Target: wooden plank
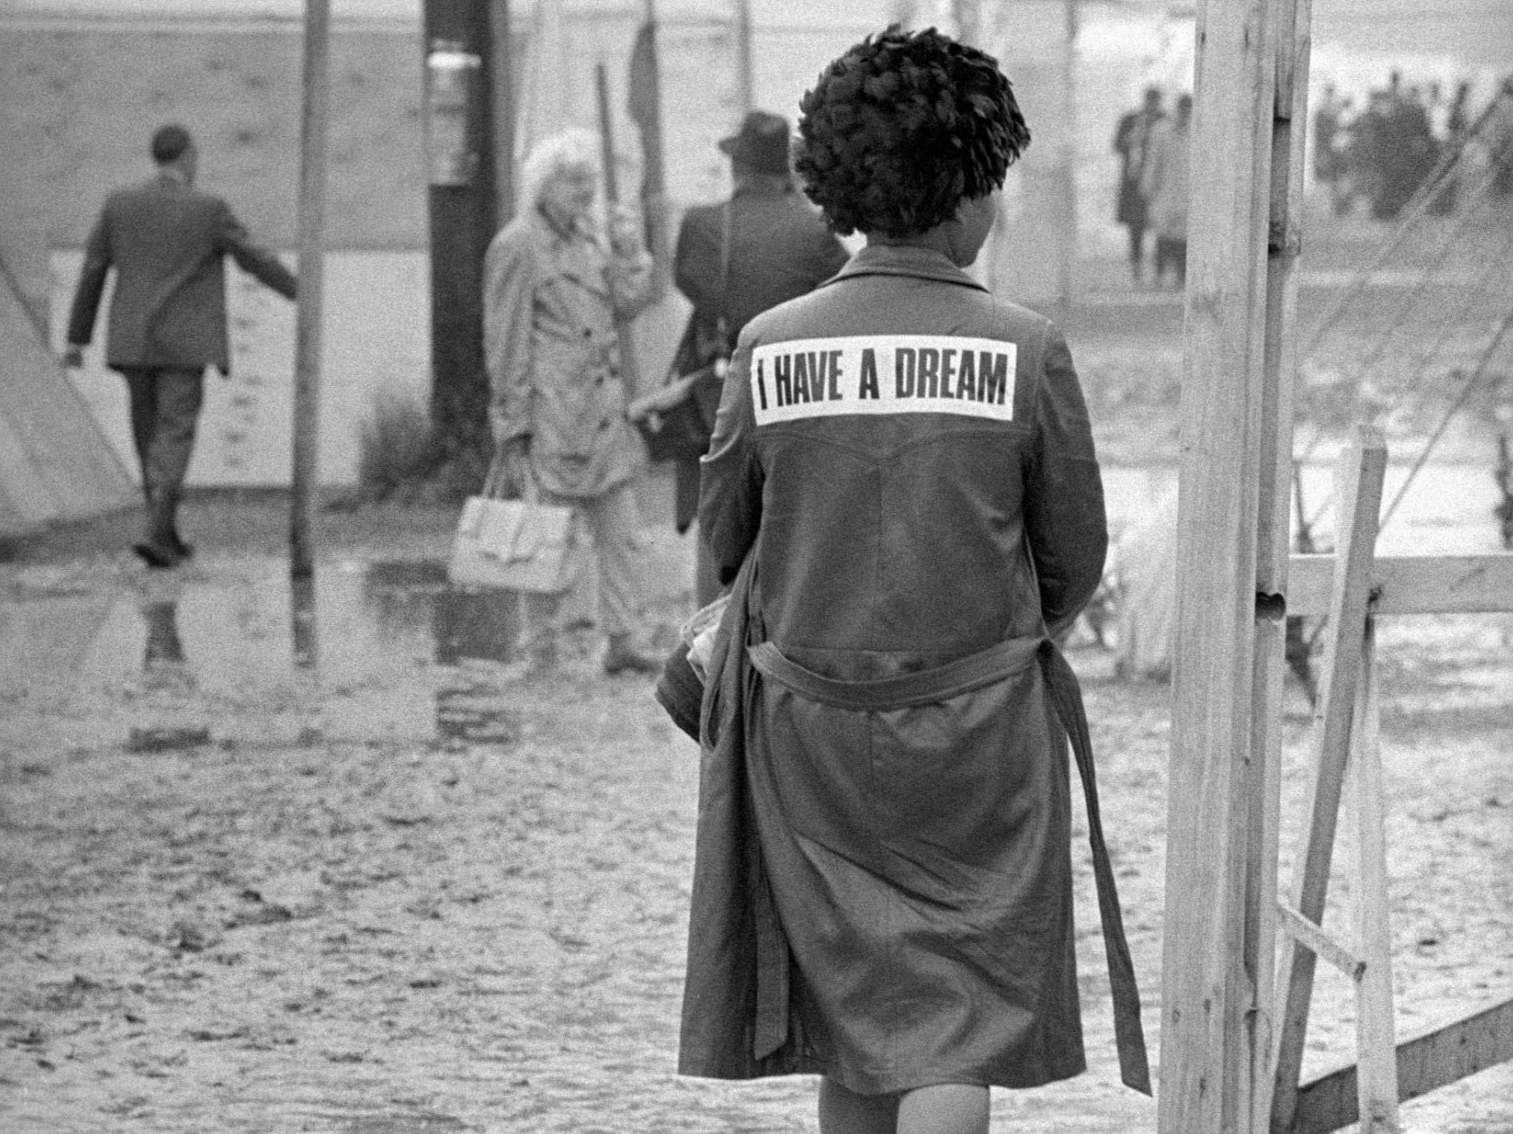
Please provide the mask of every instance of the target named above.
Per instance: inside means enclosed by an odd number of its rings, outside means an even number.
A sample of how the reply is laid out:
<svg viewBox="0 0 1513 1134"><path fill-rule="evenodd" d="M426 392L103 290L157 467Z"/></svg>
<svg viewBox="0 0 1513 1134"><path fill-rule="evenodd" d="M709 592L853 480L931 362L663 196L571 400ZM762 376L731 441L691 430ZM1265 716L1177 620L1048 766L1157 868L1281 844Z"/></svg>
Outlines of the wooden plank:
<svg viewBox="0 0 1513 1134"><path fill-rule="evenodd" d="M1292 906L1307 920L1322 925L1330 875L1341 795L1350 744L1367 611L1368 589L1387 455L1379 435L1362 426L1340 457L1335 498L1340 509L1339 532L1320 705L1318 757L1310 788L1306 830L1294 877ZM1283 950L1277 985L1281 992L1270 1120L1273 1131L1289 1128L1295 1108L1313 985L1315 953L1297 942Z"/></svg>
<svg viewBox="0 0 1513 1134"><path fill-rule="evenodd" d="M1371 573L1372 613L1378 616L1435 613L1481 613L1513 610L1513 552L1472 555L1383 557L1376 560ZM1287 583L1286 610L1289 615L1316 616L1327 613L1333 576L1333 555L1292 555Z"/></svg>
<svg viewBox="0 0 1513 1134"><path fill-rule="evenodd" d="M1374 620L1368 616L1361 648L1362 655L1357 689L1355 721L1351 733L1350 763L1357 825L1357 865L1355 899L1357 941L1365 964L1357 985L1357 1034L1358 1096L1362 1134L1396 1134L1399 1130L1390 922L1385 843L1385 814L1379 741L1379 714L1374 673Z"/></svg>
<svg viewBox="0 0 1513 1134"><path fill-rule="evenodd" d="M1269 837L1265 805L1270 743L1256 738L1256 716L1276 699L1273 666L1255 661L1280 652L1257 628L1257 566L1285 570L1261 539L1275 540L1279 526L1261 515L1261 499L1274 500L1282 398L1275 385L1292 380L1265 353L1277 56L1276 11L1295 0L1198 0L1192 149L1207 156L1191 170L1177 554L1183 564L1176 599L1158 1126L1164 1134L1189 1134L1250 1129L1256 1109L1255 1069L1266 1061L1255 1028L1264 1026L1256 989L1269 981L1275 913L1265 846Z"/></svg>
<svg viewBox="0 0 1513 1134"><path fill-rule="evenodd" d="M1243 789L1249 801L1246 890L1248 915L1253 919L1240 938L1247 951L1240 959L1252 985L1253 1007L1275 1003L1276 920L1273 902L1278 890L1278 853L1283 732L1282 707L1286 672L1286 621L1282 605L1270 597L1286 593L1289 559L1294 406L1292 375L1298 372L1297 302L1302 241L1312 0L1282 0L1271 5L1275 48L1275 86L1272 103L1271 150L1259 446L1262 467L1257 488L1256 608L1251 717L1252 757L1245 768ZM1267 1130L1271 1106L1274 1041L1270 1011L1248 1013L1251 1099L1248 1130Z"/></svg>
<svg viewBox="0 0 1513 1134"><path fill-rule="evenodd" d="M1338 942L1316 923L1304 917L1296 910L1280 900L1276 906L1281 919L1280 928L1295 941L1301 942L1353 981L1359 979L1365 967L1364 961Z"/></svg>
<svg viewBox="0 0 1513 1134"><path fill-rule="evenodd" d="M1507 1001L1399 1045L1396 1055L1400 1102L1409 1100L1513 1058L1513 1000ZM1352 1065L1329 1073L1305 1085L1299 1093L1293 1134L1326 1134L1357 1122L1359 1115L1357 1100L1357 1068Z"/></svg>

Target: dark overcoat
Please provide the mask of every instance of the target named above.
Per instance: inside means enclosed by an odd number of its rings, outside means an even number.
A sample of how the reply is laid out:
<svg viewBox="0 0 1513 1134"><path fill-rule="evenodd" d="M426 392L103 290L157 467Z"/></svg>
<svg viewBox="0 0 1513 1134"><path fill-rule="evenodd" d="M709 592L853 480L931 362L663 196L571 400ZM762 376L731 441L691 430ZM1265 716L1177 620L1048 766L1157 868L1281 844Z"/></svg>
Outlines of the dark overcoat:
<svg viewBox="0 0 1513 1134"><path fill-rule="evenodd" d="M1076 1074L1085 1067L1073 946L1066 726L1076 737L1085 791L1093 785L1076 685L1050 638L1068 625L1097 586L1107 544L1101 482L1081 393L1063 337L1047 319L996 299L937 252L869 246L821 289L751 320L733 358L705 471L700 523L725 578L741 570L705 695L699 828L680 1066L688 1074L734 1077L820 1071L864 1095L951 1081L1023 1088ZM1127 1083L1148 1086L1136 999L1099 824L1091 822Z"/></svg>

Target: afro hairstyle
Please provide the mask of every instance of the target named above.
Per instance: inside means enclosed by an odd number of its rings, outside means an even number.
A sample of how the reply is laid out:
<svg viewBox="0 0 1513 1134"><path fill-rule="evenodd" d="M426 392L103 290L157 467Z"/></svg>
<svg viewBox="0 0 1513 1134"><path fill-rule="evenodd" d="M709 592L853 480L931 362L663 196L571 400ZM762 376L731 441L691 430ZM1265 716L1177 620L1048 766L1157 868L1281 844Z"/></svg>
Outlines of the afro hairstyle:
<svg viewBox="0 0 1513 1134"><path fill-rule="evenodd" d="M1030 143L1030 133L1007 80L992 56L941 34L934 28L908 33L894 25L860 42L830 64L802 99L793 164L808 197L822 209L831 228L843 235L857 231L901 237L928 230L954 217L962 201L979 198L1002 186L1008 167Z"/></svg>

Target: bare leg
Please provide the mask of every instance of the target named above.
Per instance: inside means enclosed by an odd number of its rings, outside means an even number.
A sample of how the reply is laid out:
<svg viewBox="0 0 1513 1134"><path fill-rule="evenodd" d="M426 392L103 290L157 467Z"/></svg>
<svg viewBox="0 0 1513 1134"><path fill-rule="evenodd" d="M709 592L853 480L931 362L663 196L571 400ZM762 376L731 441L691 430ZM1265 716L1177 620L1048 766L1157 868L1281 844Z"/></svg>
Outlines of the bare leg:
<svg viewBox="0 0 1513 1134"><path fill-rule="evenodd" d="M940 1084L905 1092L899 1100L896 1134L989 1134L989 1092L987 1087L967 1084Z"/></svg>
<svg viewBox="0 0 1513 1134"><path fill-rule="evenodd" d="M865 1096L856 1094L826 1076L821 1081L819 1100L819 1125L821 1134L894 1134L898 1115L898 1095Z"/></svg>

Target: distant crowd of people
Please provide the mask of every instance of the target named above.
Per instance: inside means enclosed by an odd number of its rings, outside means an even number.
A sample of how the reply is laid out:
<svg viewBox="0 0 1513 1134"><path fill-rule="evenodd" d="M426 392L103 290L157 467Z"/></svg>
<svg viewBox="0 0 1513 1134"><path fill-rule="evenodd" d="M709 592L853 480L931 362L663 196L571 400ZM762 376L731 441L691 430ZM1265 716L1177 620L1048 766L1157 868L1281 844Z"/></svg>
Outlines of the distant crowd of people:
<svg viewBox="0 0 1513 1134"><path fill-rule="evenodd" d="M1372 219L1394 220L1447 156L1458 154L1481 114L1472 112L1470 81L1460 81L1449 97L1441 83L1405 84L1401 72L1393 69L1385 86L1369 90L1365 105L1357 110L1352 99L1327 82L1312 117L1313 175L1329 191L1335 213L1345 215L1363 200ZM1490 185L1493 192L1506 195L1513 191L1513 176L1508 167L1505 134L1513 138L1513 80L1507 80L1500 91L1484 135L1491 159L1500 163ZM1428 208L1437 213L1451 213L1459 206L1460 184L1455 177L1444 177Z"/></svg>
<svg viewBox="0 0 1513 1134"><path fill-rule="evenodd" d="M1317 182L1328 189L1335 213L1346 215L1362 200L1374 220L1393 220L1448 156L1460 153L1475 129L1476 157L1487 166L1487 190L1495 196L1513 196L1513 75L1503 81L1492 102L1473 110L1470 81L1461 81L1449 96L1440 82L1405 86L1401 72L1393 70L1385 87L1371 90L1360 111L1333 83L1326 83L1311 120L1312 172ZM1145 87L1140 105L1119 117L1111 144L1119 163L1115 218L1128 232L1127 254L1134 286L1185 285L1191 95L1182 93L1169 110L1160 86ZM1447 167L1428 207L1433 213L1451 213L1460 206L1467 180Z"/></svg>

